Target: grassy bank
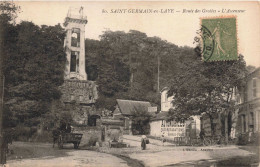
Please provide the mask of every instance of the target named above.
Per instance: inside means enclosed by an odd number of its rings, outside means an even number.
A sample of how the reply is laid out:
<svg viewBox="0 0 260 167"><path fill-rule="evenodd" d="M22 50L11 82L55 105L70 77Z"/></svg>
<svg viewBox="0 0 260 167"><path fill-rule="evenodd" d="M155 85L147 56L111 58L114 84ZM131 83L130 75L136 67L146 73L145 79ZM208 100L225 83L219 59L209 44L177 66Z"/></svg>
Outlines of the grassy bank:
<svg viewBox="0 0 260 167"><path fill-rule="evenodd" d="M57 147L53 149L52 146L52 144L45 143L31 142L13 142L13 144L9 145L9 149L13 151L7 155L7 162L8 160L21 159L42 158L43 157L61 157L68 156L68 154L66 152L70 151L68 149L60 150Z"/></svg>

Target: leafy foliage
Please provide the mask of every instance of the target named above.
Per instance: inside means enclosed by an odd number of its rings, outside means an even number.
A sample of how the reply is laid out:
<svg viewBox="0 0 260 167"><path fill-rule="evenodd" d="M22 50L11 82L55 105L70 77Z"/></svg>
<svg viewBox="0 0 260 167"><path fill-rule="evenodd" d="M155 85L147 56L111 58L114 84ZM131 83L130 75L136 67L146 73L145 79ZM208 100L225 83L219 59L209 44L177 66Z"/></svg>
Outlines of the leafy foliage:
<svg viewBox="0 0 260 167"><path fill-rule="evenodd" d="M95 78L97 82L99 91L100 98L98 100L99 107L102 107L112 109L111 102L114 104L117 97L135 100L140 100L149 101L155 104L159 105L160 103L159 90L166 86L170 86L171 81L176 73L180 70L183 63L187 59L189 54L193 54L193 49L186 47L179 47L166 41L164 41L157 37L149 37L144 33L135 30L131 30L127 33L120 31L113 32L111 31L105 31L100 37L100 41L86 39L86 61L88 74L90 74L89 78L93 79ZM160 84L158 87L158 65L160 68ZM98 71L96 73L92 71Z"/></svg>
<svg viewBox="0 0 260 167"><path fill-rule="evenodd" d="M42 123L44 123L45 128L52 129L60 128L60 125L63 124L68 124L72 125L73 123L73 116L71 111L75 110L75 104L68 105L64 105L64 103L59 100L54 100L52 106L51 112L48 112L43 115L42 116Z"/></svg>
<svg viewBox="0 0 260 167"><path fill-rule="evenodd" d="M221 112L232 112L234 109L234 98L233 100L234 89L240 87L243 83L243 79L246 73L246 67L245 62L242 55L239 56L239 60L235 61L206 62L201 61L200 57L198 54L189 65L183 67L182 73L176 76L174 81L171 87L170 94L173 94L174 96L173 104L174 108L169 114L169 119L183 120L187 118L192 115L198 115L202 113L206 113L209 117L212 123L214 117Z"/></svg>
<svg viewBox="0 0 260 167"><path fill-rule="evenodd" d="M66 60L65 53L63 47L64 36L65 34L63 29L60 25L52 26L48 26L44 25L40 27L30 22L26 22L24 21L16 25L11 23L11 19L15 16L14 12L19 8L11 3L1 3L1 13L0 17L1 27L1 53L3 56L3 68L5 79L5 100L6 108L13 114L10 114L17 123L23 123L29 126L36 125L40 122L40 116L50 110L50 102L54 99L59 99L61 94L59 87L63 82L63 76ZM9 10L10 14L4 10Z"/></svg>
<svg viewBox="0 0 260 167"><path fill-rule="evenodd" d="M20 12L20 7L11 2L5 1L4 1L0 3L0 11L1 11L0 15L1 25L3 25L7 23L15 23L15 20L17 16L17 13ZM0 26L3 28L5 27Z"/></svg>
<svg viewBox="0 0 260 167"><path fill-rule="evenodd" d="M133 110L132 113L132 126L133 134L149 134L150 130L149 122L151 117L151 116L146 109L139 107L140 108L135 108L134 112Z"/></svg>

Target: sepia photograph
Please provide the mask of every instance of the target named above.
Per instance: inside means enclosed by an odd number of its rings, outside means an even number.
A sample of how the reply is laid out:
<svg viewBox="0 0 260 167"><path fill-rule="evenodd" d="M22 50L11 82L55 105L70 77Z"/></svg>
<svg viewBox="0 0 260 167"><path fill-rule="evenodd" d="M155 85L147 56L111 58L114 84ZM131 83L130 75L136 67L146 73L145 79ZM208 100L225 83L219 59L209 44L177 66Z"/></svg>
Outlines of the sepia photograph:
<svg viewBox="0 0 260 167"><path fill-rule="evenodd" d="M83 1L5 1L1 0L0 6L0 167L255 167L259 167L260 115L260 1Z"/></svg>

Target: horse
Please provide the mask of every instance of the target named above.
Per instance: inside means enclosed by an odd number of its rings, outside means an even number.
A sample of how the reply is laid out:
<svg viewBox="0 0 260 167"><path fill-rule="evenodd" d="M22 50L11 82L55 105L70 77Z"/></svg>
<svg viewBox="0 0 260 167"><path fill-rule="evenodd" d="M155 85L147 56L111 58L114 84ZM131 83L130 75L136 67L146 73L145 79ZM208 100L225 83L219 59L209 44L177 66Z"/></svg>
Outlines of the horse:
<svg viewBox="0 0 260 167"><path fill-rule="evenodd" d="M62 132L58 129L54 129L52 132L53 142L53 149L55 144L57 142L58 142L59 137L61 133Z"/></svg>

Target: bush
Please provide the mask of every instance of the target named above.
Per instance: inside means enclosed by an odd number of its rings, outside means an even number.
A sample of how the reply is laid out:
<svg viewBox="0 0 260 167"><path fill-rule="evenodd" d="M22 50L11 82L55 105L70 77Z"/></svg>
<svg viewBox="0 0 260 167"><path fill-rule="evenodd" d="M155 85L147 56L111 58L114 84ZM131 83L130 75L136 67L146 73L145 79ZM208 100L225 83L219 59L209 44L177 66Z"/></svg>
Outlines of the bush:
<svg viewBox="0 0 260 167"><path fill-rule="evenodd" d="M236 144L241 145L246 145L248 142L248 134L240 134L238 137L238 143Z"/></svg>
<svg viewBox="0 0 260 167"><path fill-rule="evenodd" d="M240 134L238 138L238 143L236 144L241 145L251 144L254 145L259 145L259 133L253 133L251 134L251 138L249 141L249 133L245 133L247 134Z"/></svg>
<svg viewBox="0 0 260 167"><path fill-rule="evenodd" d="M253 133L251 139L252 140L248 143L258 146L259 144L259 133Z"/></svg>
<svg viewBox="0 0 260 167"><path fill-rule="evenodd" d="M132 131L134 135L138 135L149 134L150 130L150 127L149 122L151 117L150 113L147 112L145 108L141 107L136 107L138 108L134 108L136 109L132 111Z"/></svg>
<svg viewBox="0 0 260 167"><path fill-rule="evenodd" d="M18 125L15 129L14 136L12 137L16 140L21 141L29 141L29 140L33 135L36 131L32 128L23 126L24 125Z"/></svg>
<svg viewBox="0 0 260 167"><path fill-rule="evenodd" d="M42 133L40 134L35 133L32 137L32 141L37 142L51 142L49 143L53 142L52 133L49 131L42 131Z"/></svg>

